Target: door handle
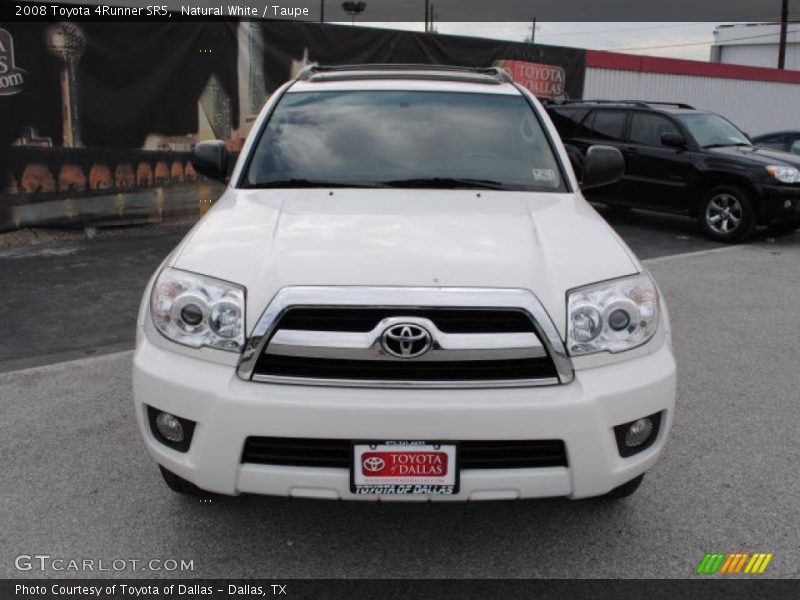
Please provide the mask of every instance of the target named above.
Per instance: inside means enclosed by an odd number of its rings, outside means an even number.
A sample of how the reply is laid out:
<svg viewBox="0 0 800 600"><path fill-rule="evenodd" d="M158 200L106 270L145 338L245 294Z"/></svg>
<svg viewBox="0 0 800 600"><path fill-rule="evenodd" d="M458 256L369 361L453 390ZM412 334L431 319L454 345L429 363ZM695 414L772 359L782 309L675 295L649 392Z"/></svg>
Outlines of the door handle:
<svg viewBox="0 0 800 600"><path fill-rule="evenodd" d="M634 156L639 154L638 149L634 147L626 147L625 149L625 153Z"/></svg>

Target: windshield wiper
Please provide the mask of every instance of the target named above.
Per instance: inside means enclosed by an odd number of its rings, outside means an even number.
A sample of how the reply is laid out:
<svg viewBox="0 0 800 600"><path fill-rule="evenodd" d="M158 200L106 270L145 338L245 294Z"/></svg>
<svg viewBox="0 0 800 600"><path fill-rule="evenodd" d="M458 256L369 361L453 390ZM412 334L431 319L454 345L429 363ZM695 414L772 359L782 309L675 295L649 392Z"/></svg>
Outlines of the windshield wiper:
<svg viewBox="0 0 800 600"><path fill-rule="evenodd" d="M754 144L743 142L737 142L735 143L721 143L711 144L703 146L703 148L711 148L730 147L734 147L751 146Z"/></svg>
<svg viewBox="0 0 800 600"><path fill-rule="evenodd" d="M247 189L272 189L289 188L368 188L383 187L383 184L376 182L340 182L294 178L280 180L268 181L253 183L249 183L244 186Z"/></svg>
<svg viewBox="0 0 800 600"><path fill-rule="evenodd" d="M504 190L510 189L508 186L498 181L482 179L434 177L432 178L415 178L399 180L384 181L385 186L396 187L423 188L476 188L481 189Z"/></svg>

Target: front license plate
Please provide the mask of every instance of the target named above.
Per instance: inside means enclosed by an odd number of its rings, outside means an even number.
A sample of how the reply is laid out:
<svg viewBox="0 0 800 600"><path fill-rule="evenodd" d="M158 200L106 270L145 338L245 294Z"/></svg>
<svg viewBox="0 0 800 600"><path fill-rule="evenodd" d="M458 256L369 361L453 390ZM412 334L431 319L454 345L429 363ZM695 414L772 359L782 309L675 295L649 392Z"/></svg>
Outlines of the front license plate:
<svg viewBox="0 0 800 600"><path fill-rule="evenodd" d="M458 493L459 479L458 456L458 444L451 442L406 441L385 441L363 442L353 442L351 473L351 491L356 494L365 495L403 495L412 494L435 495L450 495Z"/></svg>

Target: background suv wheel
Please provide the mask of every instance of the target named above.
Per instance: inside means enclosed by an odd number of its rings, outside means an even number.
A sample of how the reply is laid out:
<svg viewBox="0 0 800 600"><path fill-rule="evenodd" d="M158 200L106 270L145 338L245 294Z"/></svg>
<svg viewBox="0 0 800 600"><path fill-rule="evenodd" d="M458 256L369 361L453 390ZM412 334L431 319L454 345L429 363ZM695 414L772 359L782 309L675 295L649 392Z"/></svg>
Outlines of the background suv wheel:
<svg viewBox="0 0 800 600"><path fill-rule="evenodd" d="M705 235L714 240L727 243L734 243L745 239L751 234L756 225L754 211L748 194L740 186L722 185L713 188L708 192L701 205L699 213L699 218Z"/></svg>

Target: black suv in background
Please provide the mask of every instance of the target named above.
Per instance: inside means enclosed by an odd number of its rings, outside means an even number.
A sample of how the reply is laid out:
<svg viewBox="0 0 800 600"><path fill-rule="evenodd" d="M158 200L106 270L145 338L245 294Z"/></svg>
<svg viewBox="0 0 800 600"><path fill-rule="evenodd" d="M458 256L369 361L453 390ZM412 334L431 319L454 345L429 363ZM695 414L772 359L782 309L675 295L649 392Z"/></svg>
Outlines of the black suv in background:
<svg viewBox="0 0 800 600"><path fill-rule="evenodd" d="M757 145L763 147L791 152L795 154L800 154L800 131L795 130L793 131L786 131L774 132L752 137L752 141Z"/></svg>
<svg viewBox="0 0 800 600"><path fill-rule="evenodd" d="M631 207L697 216L707 237L724 242L737 242L749 236L757 224L766 225L777 231L790 231L800 226L800 155L754 146L748 136L723 117L682 104L635 101L584 101L549 102L547 109L561 136L579 179L582 175L583 156L589 146L599 144L615 146L623 153L626 163L625 176L617 183L587 192L588 199L614 206Z"/></svg>

